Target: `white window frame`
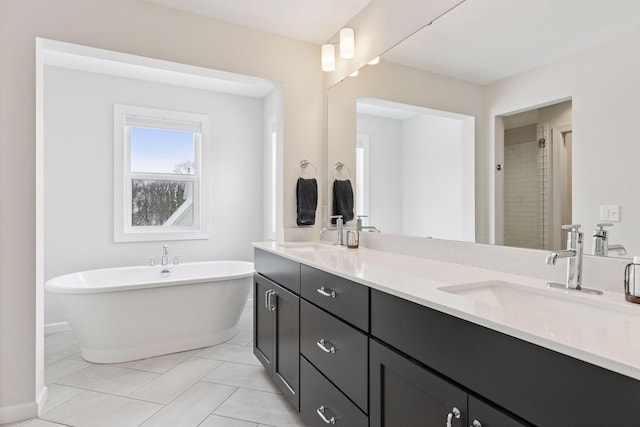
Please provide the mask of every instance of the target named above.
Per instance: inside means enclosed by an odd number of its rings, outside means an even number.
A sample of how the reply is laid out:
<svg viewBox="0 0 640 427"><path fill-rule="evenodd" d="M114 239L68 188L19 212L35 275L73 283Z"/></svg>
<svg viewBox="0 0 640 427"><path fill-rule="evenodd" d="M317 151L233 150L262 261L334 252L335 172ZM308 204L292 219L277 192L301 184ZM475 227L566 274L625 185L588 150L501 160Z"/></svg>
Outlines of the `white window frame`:
<svg viewBox="0 0 640 427"><path fill-rule="evenodd" d="M114 104L114 242L120 242L204 239L208 238L207 227L207 194L206 164L209 135L209 119L208 115L118 104ZM189 175L131 172L131 127L145 127L174 130L192 131L197 135L194 139L194 155L195 171L194 175ZM131 225L132 214L132 179L164 180L193 182L193 225L172 225L135 227Z"/></svg>
<svg viewBox="0 0 640 427"><path fill-rule="evenodd" d="M272 241L276 240L277 226L277 139L277 132L276 119L274 115L268 122L268 128L267 143L265 149L266 154L265 180L266 186L265 197L266 199L265 220L266 239Z"/></svg>

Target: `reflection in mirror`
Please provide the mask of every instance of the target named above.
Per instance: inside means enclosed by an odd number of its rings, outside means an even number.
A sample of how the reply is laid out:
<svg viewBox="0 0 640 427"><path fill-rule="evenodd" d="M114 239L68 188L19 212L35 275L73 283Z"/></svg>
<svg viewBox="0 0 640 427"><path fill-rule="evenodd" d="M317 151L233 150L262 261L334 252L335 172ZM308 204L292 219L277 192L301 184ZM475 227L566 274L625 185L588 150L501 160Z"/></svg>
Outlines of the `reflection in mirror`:
<svg viewBox="0 0 640 427"><path fill-rule="evenodd" d="M598 253L598 224L610 222L613 226L605 227L607 243L615 248L622 244L629 255L640 254L640 199L634 189L640 156L640 144L636 144L637 101L640 97L640 56L633 53L640 51L640 1L634 0L525 0L514 2L499 0L468 0L381 56L379 65L362 67L358 78L349 78L330 88L328 95L327 161L330 166L339 159L353 167L356 178L361 173L356 166L356 133L366 133L357 128L356 98L372 98L475 117L475 192L468 196L475 204L475 242L553 249L565 248L566 244L558 229L563 222L582 224L585 254ZM523 242L504 232L508 221L505 217L505 192L510 184L503 180L518 169L509 167L510 145L503 142L520 127L508 123L516 114L534 109L559 107L571 99L569 118L554 123L536 122L535 135L527 136L536 148L540 139L545 139L550 178L548 196L542 209L547 211L541 233L537 217L525 222L532 226L534 239ZM566 167L555 170L557 141L562 141L568 160ZM376 194L372 186L369 190L370 223L387 232L394 230L393 226L386 228L374 220L375 213L372 204ZM398 219L394 225L405 233L406 224ZM379 173L371 165L370 182ZM608 256L621 256L623 251L609 251ZM501 173L495 169L498 164L507 167ZM546 131L546 137L541 138L537 133ZM516 225L523 232L527 225ZM398 169L396 179L404 174Z"/></svg>
<svg viewBox="0 0 640 427"><path fill-rule="evenodd" d="M504 164L501 170L504 175L504 224L497 224L504 228L504 244L508 246L550 250L561 250L566 243L566 232L561 229L562 224L572 223L571 200L571 151L572 145L571 100L560 103L502 117L502 125L504 129Z"/></svg>
<svg viewBox="0 0 640 427"><path fill-rule="evenodd" d="M357 171L356 204L359 213L367 216L362 223L387 233L468 241L475 241L475 220L473 198L468 196L474 192L474 117L370 98L357 98L357 118L356 167Z"/></svg>

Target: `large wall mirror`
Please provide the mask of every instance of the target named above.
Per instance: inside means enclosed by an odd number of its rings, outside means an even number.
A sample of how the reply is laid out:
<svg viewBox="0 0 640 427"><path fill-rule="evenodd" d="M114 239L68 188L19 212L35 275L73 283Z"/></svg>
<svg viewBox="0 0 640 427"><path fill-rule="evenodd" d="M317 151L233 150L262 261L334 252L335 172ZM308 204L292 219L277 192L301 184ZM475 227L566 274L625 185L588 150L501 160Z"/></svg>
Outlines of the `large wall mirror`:
<svg viewBox="0 0 640 427"><path fill-rule="evenodd" d="M328 89L328 190L336 179L351 179L356 195L356 214L367 215L365 223L381 232L551 250L565 247L561 224L580 223L585 236L585 253L592 253L592 235L598 224L608 223L609 256L629 256L640 253L640 194L634 187L640 180L640 147L636 125L640 111L640 3L636 0L468 0L383 54L379 64L362 67L358 76L341 81Z"/></svg>

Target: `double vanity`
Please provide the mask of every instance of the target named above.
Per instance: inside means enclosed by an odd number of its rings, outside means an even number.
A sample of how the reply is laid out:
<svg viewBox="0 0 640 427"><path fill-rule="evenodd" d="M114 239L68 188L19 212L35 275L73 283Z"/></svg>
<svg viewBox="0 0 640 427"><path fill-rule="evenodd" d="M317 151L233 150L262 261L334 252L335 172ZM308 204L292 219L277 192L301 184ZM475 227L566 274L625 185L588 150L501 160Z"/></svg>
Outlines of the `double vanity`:
<svg viewBox="0 0 640 427"><path fill-rule="evenodd" d="M318 242L282 243L255 243L254 312L254 352L292 405L298 410L309 426L444 426L465 427L554 426L638 426L637 410L640 406L640 307L625 302L622 294L610 292L594 295L551 289L541 279L365 248L349 249Z"/></svg>

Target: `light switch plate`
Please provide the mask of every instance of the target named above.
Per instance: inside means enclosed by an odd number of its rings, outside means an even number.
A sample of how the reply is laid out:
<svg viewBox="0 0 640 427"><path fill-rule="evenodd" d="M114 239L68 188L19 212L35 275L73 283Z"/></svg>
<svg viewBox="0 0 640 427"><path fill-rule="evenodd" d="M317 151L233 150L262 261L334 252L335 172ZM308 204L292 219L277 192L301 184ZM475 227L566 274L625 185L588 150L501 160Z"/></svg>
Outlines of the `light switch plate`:
<svg viewBox="0 0 640 427"><path fill-rule="evenodd" d="M621 207L618 205L611 205L607 206L600 206L600 220L603 221L620 222L620 213Z"/></svg>

